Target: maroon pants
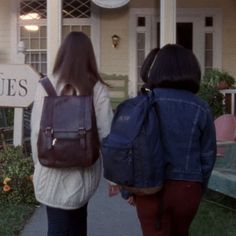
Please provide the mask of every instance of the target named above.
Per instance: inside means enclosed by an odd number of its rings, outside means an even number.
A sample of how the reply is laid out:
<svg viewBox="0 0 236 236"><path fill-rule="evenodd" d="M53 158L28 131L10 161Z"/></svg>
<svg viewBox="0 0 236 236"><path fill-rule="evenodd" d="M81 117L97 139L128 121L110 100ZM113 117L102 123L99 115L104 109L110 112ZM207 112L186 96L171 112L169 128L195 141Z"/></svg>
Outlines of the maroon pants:
<svg viewBox="0 0 236 236"><path fill-rule="evenodd" d="M202 191L201 184L196 182L182 181L174 181L170 180L172 181L167 181L162 191L154 195L138 196L135 197L136 201L136 207L138 216L141 226L143 232L143 236L187 236L189 229L191 223L197 211L202 195Z"/></svg>

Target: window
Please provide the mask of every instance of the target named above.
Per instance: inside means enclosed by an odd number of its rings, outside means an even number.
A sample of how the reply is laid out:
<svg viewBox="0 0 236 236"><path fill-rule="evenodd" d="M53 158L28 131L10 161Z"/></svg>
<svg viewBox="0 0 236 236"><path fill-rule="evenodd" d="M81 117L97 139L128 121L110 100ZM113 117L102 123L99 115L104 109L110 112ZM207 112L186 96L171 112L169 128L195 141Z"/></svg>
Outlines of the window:
<svg viewBox="0 0 236 236"><path fill-rule="evenodd" d="M205 71L210 70L208 69L212 69L213 65L213 33L209 32L211 33L205 33Z"/></svg>
<svg viewBox="0 0 236 236"><path fill-rule="evenodd" d="M137 67L138 83L138 90L140 89L143 83L143 82L140 76L140 72L143 62L145 58L145 33L137 33Z"/></svg>
<svg viewBox="0 0 236 236"><path fill-rule="evenodd" d="M91 14L91 1L89 0L63 0L63 18L90 18Z"/></svg>
<svg viewBox="0 0 236 236"><path fill-rule="evenodd" d="M46 0L39 0L35 1L29 0L21 0L20 5L20 15L26 15L30 13L37 13L40 17L42 19L46 19L47 16L46 11Z"/></svg>
<svg viewBox="0 0 236 236"><path fill-rule="evenodd" d="M145 27L146 23L146 18L144 17L138 17L137 20L137 26L140 27Z"/></svg>
<svg viewBox="0 0 236 236"><path fill-rule="evenodd" d="M46 74L47 62L47 58L46 51L47 47L46 42L47 39L46 34L46 26L40 26L38 30L36 31L29 31L23 27L21 27L21 32L20 37L23 42L24 42L26 50L25 57L25 63L28 64L32 65L37 71L43 74Z"/></svg>
<svg viewBox="0 0 236 236"><path fill-rule="evenodd" d="M77 31L84 32L87 36L91 37L91 1L89 0L63 0L63 11L62 9L63 19L62 38L64 39L69 32L73 31Z"/></svg>
<svg viewBox="0 0 236 236"><path fill-rule="evenodd" d="M35 70L44 75L48 74L47 73L47 44L46 30L46 26L39 26L39 29L36 31L30 31L21 26L20 29L20 38L22 42L23 40L25 47L25 62L26 64L30 64Z"/></svg>
<svg viewBox="0 0 236 236"><path fill-rule="evenodd" d="M186 48L192 50L193 48L193 23L191 22L178 22L176 26L177 30L176 37L177 44L181 45Z"/></svg>
<svg viewBox="0 0 236 236"><path fill-rule="evenodd" d="M213 17L205 17L205 26L208 27L212 27L213 25Z"/></svg>
<svg viewBox="0 0 236 236"><path fill-rule="evenodd" d="M213 35L214 27L214 19L212 16L209 16L205 17L205 40L204 49L205 47L204 54L204 67L205 71L209 70L213 68L213 55L214 47L213 49L214 33Z"/></svg>
<svg viewBox="0 0 236 236"><path fill-rule="evenodd" d="M143 84L143 82L140 75L141 68L144 61L145 57L147 53L147 28L148 20L146 16L142 16L142 15L140 16L136 16L136 69L137 87L137 91L139 91Z"/></svg>
<svg viewBox="0 0 236 236"><path fill-rule="evenodd" d="M62 29L62 36L64 39L66 35L70 32L75 31L80 32L84 32L89 38L91 35L91 27L87 25L76 25L70 24L68 25L64 25Z"/></svg>
<svg viewBox="0 0 236 236"><path fill-rule="evenodd" d="M43 75L47 74L47 9L47 0L20 0L19 15L19 41L24 41L25 51L25 63L33 66L38 72L43 74ZM91 37L91 0L63 0L62 11L63 20L62 33L62 39L64 39L67 34L72 31L81 31Z"/></svg>
<svg viewBox="0 0 236 236"><path fill-rule="evenodd" d="M31 65L35 70L44 75L48 74L47 73L47 30L46 21L47 13L46 8L47 8L46 4L46 0L33 1L25 0L20 0L20 8L19 23L20 31L19 40L24 42L25 52L25 63Z"/></svg>

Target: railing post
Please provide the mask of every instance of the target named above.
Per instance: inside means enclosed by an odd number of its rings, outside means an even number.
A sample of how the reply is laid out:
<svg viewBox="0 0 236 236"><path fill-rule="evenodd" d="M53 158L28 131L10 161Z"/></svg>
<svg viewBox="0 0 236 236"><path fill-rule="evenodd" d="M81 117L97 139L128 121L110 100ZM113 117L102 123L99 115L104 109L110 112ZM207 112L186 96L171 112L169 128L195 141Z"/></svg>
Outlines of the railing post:
<svg viewBox="0 0 236 236"><path fill-rule="evenodd" d="M223 90L220 90L221 94L222 93L224 97L223 104L222 104L225 108L227 104L226 104L225 100L227 95L230 95L230 100L231 104L230 109L230 113L236 115L236 108L235 99L236 93L236 89L227 89ZM224 111L225 113L225 110Z"/></svg>
<svg viewBox="0 0 236 236"><path fill-rule="evenodd" d="M61 43L61 39L62 13L62 0L47 0L47 41L48 55L48 59L47 68L48 74L51 74L53 69L54 62L56 55L58 49Z"/></svg>

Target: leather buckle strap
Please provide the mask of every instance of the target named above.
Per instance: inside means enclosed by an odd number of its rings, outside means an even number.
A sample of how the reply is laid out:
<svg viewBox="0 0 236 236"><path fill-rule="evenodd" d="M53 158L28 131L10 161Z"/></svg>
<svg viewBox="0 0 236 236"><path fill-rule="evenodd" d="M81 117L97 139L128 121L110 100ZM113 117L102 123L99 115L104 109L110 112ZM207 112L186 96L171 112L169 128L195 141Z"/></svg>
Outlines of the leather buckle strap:
<svg viewBox="0 0 236 236"><path fill-rule="evenodd" d="M79 128L78 132L79 134L80 146L84 149L86 149L86 129L84 128Z"/></svg>

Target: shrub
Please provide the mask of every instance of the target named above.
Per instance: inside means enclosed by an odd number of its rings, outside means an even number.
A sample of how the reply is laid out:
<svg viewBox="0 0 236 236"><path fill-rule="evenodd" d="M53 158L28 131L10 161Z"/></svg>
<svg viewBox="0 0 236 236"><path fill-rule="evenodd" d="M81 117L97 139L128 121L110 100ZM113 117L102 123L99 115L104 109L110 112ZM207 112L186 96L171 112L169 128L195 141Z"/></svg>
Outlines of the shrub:
<svg viewBox="0 0 236 236"><path fill-rule="evenodd" d="M0 189L1 187L0 195L0 204L4 204L8 203L15 204L24 203L31 204L35 204L36 202L34 195L32 179L33 169L33 165L32 158L25 155L21 147L6 147L8 149L0 151Z"/></svg>
<svg viewBox="0 0 236 236"><path fill-rule="evenodd" d="M13 126L14 114L14 108L4 107L5 108L0 108L0 126L3 127L9 126Z"/></svg>
<svg viewBox="0 0 236 236"><path fill-rule="evenodd" d="M219 89L215 87L208 84L201 84L200 89L198 93L199 96L208 103L214 117L215 118L223 114L223 102L224 98L223 94L220 93Z"/></svg>
<svg viewBox="0 0 236 236"><path fill-rule="evenodd" d="M233 76L231 76L228 72L219 70L215 68L208 71L204 74L203 79L204 84L207 84L211 86L216 87L219 89L225 89L230 88L235 84L235 80Z"/></svg>

